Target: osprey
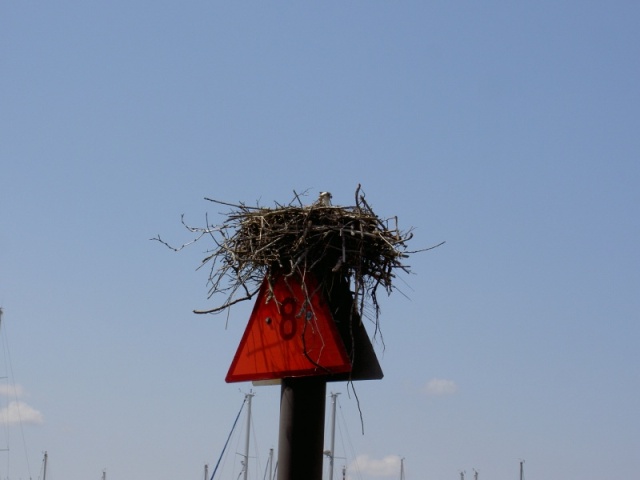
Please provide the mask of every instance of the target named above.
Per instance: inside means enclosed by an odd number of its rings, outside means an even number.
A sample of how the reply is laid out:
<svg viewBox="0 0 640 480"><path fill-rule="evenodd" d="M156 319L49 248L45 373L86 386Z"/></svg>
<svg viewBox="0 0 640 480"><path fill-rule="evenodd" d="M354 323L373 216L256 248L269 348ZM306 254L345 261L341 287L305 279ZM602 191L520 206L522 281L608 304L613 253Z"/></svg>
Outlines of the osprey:
<svg viewBox="0 0 640 480"><path fill-rule="evenodd" d="M320 192L318 200L316 203L319 205L326 206L331 206L331 202L332 194L329 192Z"/></svg>

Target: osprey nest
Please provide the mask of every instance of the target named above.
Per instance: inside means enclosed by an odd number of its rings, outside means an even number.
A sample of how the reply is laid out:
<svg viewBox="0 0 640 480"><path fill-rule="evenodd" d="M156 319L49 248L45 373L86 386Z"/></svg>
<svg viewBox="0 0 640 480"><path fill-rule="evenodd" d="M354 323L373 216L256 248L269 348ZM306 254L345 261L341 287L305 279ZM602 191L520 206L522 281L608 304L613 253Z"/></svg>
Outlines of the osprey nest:
<svg viewBox="0 0 640 480"><path fill-rule="evenodd" d="M383 219L374 214L359 186L355 191L355 206L332 206L326 197L305 206L297 193L290 204L284 206L276 204L275 208L253 207L242 204L236 205L207 198L207 200L232 208L221 225L210 225L208 219L205 228L195 228L183 223L196 237L190 244L206 236L213 240L215 247L209 250L200 267L209 266L209 298L222 293L226 298L219 306L206 310L195 310L195 313L219 313L239 302L251 299L258 291L265 276L270 282L274 274L304 277L305 273L312 272L326 281L328 274L349 282L353 295L355 311L361 315L372 306L376 327L378 323L379 309L377 294L379 286L391 293L397 270L409 273L409 267L402 262L413 252L407 250L407 243L413 236L410 230L404 233L398 229L397 217ZM156 239L176 251L188 246L173 248L158 237Z"/></svg>

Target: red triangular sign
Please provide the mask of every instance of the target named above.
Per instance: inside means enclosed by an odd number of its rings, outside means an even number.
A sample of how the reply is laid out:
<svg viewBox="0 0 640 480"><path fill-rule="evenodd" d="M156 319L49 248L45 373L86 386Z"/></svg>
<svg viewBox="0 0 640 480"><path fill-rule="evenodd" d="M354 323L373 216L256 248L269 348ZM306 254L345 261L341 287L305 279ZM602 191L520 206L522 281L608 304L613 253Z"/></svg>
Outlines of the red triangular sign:
<svg viewBox="0 0 640 480"><path fill-rule="evenodd" d="M308 273L303 281L293 277L278 276L270 287L265 277L247 326L226 378L227 382L268 380L292 377L326 375L351 372L351 363L328 306L323 298L317 282Z"/></svg>

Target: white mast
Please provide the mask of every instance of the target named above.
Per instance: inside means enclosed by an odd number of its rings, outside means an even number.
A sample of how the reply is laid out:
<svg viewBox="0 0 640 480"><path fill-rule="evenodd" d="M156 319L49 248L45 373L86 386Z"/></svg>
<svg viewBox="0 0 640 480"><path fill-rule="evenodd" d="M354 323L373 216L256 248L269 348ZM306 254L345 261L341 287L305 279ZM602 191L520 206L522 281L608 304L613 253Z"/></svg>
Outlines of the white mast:
<svg viewBox="0 0 640 480"><path fill-rule="evenodd" d="M48 455L47 451L44 452L43 465L43 480L46 480L46 476L48 459ZM1 308L0 310L0 317L1 315Z"/></svg>
<svg viewBox="0 0 640 480"><path fill-rule="evenodd" d="M251 418L251 401L254 394L251 392L245 395L245 399L247 400L247 426L245 442L244 469L244 480L248 479L249 448L250 440Z"/></svg>
<svg viewBox="0 0 640 480"><path fill-rule="evenodd" d="M268 480L272 480L273 478L273 463L274 449L272 448L270 448L269 453L269 475Z"/></svg>
<svg viewBox="0 0 640 480"><path fill-rule="evenodd" d="M334 469L334 465L335 451L334 453L335 445L335 431L336 409L336 400L339 393L331 393L332 403L332 415L331 419L332 425L331 431L330 450L324 452L329 456L330 461L329 474L329 480L333 480Z"/></svg>

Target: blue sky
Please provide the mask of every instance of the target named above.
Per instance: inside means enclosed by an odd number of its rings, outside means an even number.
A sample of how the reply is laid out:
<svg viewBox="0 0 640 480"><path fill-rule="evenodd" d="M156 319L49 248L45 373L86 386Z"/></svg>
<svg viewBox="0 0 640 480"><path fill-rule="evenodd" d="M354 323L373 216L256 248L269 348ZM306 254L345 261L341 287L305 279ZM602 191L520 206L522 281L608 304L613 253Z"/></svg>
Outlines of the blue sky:
<svg viewBox="0 0 640 480"><path fill-rule="evenodd" d="M350 479L390 479L404 456L407 478L457 479L461 470L494 480L517 479L520 458L525 460L526 478L632 478L640 469L640 349L640 214L640 34L637 2L226 2L116 2L4 2L0 8L0 301L15 390L4 397L6 412L21 411L22 427L7 420L4 431L10 454L0 459L1 478L37 478L43 451L50 452L49 479L97 479L106 467L109 478L201 478L204 463L214 464L249 384L225 384L224 379L252 306L240 304L227 318L192 315L193 308L208 308L206 271L195 271L208 245L199 244L176 255L150 239L158 234L177 244L189 239L179 215L196 225L225 218L205 197L266 205L290 200L294 191L332 191L334 203L350 205L359 182L379 216L398 216L401 228L415 228L415 248L446 242L443 247L411 257L412 274L398 279L399 292L383 300L381 321L386 349L377 344L385 379L356 384L364 421L364 436L355 399L341 383L329 387L340 394L344 459ZM256 457L264 467L269 448L277 446L278 387L260 387L254 399Z"/></svg>

